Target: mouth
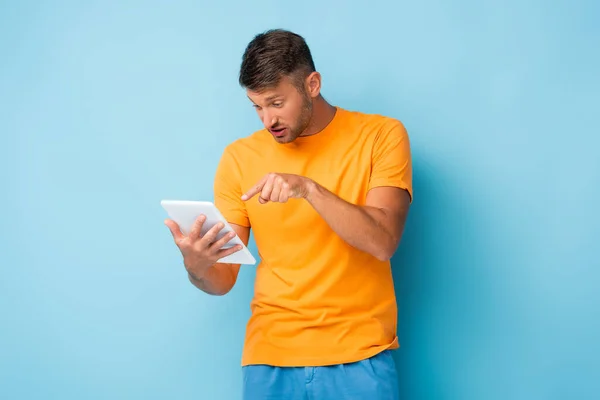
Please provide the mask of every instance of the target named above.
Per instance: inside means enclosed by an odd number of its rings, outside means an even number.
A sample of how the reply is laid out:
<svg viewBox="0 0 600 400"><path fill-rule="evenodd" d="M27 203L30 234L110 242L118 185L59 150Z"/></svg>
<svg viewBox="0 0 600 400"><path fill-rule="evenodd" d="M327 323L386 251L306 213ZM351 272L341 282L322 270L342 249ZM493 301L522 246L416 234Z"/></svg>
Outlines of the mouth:
<svg viewBox="0 0 600 400"><path fill-rule="evenodd" d="M278 137L282 137L286 134L287 130L287 128L283 127L281 128L276 128L278 129L273 128L269 129L269 130L273 136Z"/></svg>

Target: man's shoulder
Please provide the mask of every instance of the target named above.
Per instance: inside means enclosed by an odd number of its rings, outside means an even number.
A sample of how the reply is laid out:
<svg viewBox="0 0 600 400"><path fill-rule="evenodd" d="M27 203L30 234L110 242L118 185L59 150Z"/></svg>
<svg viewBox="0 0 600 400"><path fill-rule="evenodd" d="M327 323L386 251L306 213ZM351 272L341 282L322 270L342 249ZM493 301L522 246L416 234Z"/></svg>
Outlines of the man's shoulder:
<svg viewBox="0 0 600 400"><path fill-rule="evenodd" d="M264 149L264 146L269 143L268 139L270 139L268 132L264 129L260 129L255 131L248 135L236 139L225 146L224 150L224 154L232 154L238 157L242 157L247 154L250 155L256 153L260 153L260 149Z"/></svg>
<svg viewBox="0 0 600 400"><path fill-rule="evenodd" d="M384 133L395 130L405 134L406 130L402 121L398 118L378 113L344 109L347 116L346 120L348 124L356 127L361 130L363 134L370 133L374 135L378 135Z"/></svg>

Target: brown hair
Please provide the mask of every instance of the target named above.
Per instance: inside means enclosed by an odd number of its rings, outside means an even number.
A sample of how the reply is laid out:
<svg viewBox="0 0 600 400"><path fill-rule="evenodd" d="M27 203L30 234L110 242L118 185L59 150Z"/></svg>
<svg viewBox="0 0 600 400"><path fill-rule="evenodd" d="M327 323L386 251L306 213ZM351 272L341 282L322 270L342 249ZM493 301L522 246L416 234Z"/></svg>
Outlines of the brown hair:
<svg viewBox="0 0 600 400"><path fill-rule="evenodd" d="M259 91L276 86L283 76L290 76L300 91L304 91L302 85L304 78L314 71L315 67L310 50L303 37L292 32L280 29L275 29L256 35L248 45L243 55L239 76L239 82L241 86L253 91Z"/></svg>

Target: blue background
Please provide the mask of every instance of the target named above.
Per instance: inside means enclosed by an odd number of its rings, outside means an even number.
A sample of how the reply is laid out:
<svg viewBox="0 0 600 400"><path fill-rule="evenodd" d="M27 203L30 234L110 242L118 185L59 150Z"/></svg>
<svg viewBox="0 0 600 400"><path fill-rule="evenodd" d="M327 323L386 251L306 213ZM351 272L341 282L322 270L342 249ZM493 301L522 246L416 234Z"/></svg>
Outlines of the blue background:
<svg viewBox="0 0 600 400"><path fill-rule="evenodd" d="M385 114L401 119L409 130L413 147L415 200L401 247L393 261L398 296L400 349L396 353L403 399L596 399L600 397L599 227L600 5L592 1L370 1L359 6L341 2L192 2L84 2L0 1L0 157L1 161L0 346L0 397L6 399L240 399L241 382L240 356L255 268L243 267L236 288L226 297L209 297L189 284L179 254L163 221L165 215L159 204L162 198L212 199L212 178L220 153L228 143L261 127L260 122L236 79L242 52L254 34L278 26L305 35L323 79L325 98L342 107Z"/></svg>

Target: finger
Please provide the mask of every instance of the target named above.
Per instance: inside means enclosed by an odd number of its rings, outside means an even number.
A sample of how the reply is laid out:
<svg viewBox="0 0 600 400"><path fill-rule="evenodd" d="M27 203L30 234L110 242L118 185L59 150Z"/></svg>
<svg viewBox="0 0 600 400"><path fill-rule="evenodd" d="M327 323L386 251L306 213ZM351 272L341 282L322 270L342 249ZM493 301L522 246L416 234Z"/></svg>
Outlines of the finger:
<svg viewBox="0 0 600 400"><path fill-rule="evenodd" d="M219 232L223 229L224 225L222 222L218 222L218 223L208 230L208 232L203 236L201 240L202 244L201 248L207 248L211 246L216 240L216 238Z"/></svg>
<svg viewBox="0 0 600 400"><path fill-rule="evenodd" d="M217 259L220 259L227 256L242 250L243 247L240 245L236 245L230 248L219 250L216 254Z"/></svg>
<svg viewBox="0 0 600 400"><path fill-rule="evenodd" d="M222 248L224 246L236 236L236 232L229 232L220 239L214 242L210 247L211 250L216 252Z"/></svg>
<svg viewBox="0 0 600 400"><path fill-rule="evenodd" d="M181 231L177 223L176 224L173 220L167 219L166 218L165 223L165 224L169 229L172 235L175 242L179 242L180 240L184 238L184 236Z"/></svg>
<svg viewBox="0 0 600 400"><path fill-rule="evenodd" d="M269 199L276 202L279 201L280 194L282 190L282 178L278 177L274 179L273 188L270 194L270 195Z"/></svg>
<svg viewBox="0 0 600 400"><path fill-rule="evenodd" d="M284 182L282 186L282 189L279 195L279 200L277 201L284 203L288 201L290 194L289 188L289 184Z"/></svg>
<svg viewBox="0 0 600 400"><path fill-rule="evenodd" d="M259 201L262 204L264 204L270 200L271 195L276 177L275 175L271 175L267 180L264 185L262 189L260 194Z"/></svg>
<svg viewBox="0 0 600 400"><path fill-rule="evenodd" d="M200 237L202 227L204 222L205 222L206 218L204 215L200 215L195 221L190 231L189 235L190 239L195 240Z"/></svg>
<svg viewBox="0 0 600 400"><path fill-rule="evenodd" d="M244 194L242 195L241 200L246 201L250 199L257 194L260 193L263 187L264 183L268 180L269 176L269 175L264 176L259 182Z"/></svg>

